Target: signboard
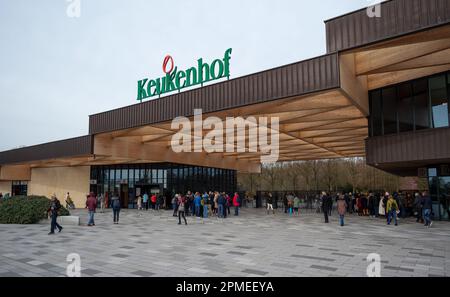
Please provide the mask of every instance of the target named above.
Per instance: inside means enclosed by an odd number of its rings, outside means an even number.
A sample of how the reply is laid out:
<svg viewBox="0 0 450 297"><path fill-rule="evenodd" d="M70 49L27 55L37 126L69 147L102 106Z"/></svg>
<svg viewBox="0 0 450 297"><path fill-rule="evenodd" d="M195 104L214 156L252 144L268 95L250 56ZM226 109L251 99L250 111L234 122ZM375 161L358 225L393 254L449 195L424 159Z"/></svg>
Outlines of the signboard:
<svg viewBox="0 0 450 297"><path fill-rule="evenodd" d="M137 100L141 102L144 99L170 92L197 85L210 81L220 79L225 77L229 78L230 74L230 62L232 50L231 48L226 50L222 59L216 59L209 64L204 62L202 58L197 60L197 67L192 67L186 70L180 70L175 66L173 58L169 55L164 58L162 68L165 76L155 79L149 79L147 78L137 81Z"/></svg>
<svg viewBox="0 0 450 297"><path fill-rule="evenodd" d="M96 185L97 184L97 180L93 179L91 180L90 181L91 186L92 185Z"/></svg>

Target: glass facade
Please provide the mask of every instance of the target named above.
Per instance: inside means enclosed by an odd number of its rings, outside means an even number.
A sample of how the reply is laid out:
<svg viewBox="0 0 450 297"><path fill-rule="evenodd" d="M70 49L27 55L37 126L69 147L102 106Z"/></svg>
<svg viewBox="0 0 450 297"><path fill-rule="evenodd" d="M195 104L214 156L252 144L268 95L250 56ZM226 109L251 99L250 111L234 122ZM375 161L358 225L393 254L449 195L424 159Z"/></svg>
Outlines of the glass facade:
<svg viewBox="0 0 450 297"><path fill-rule="evenodd" d="M433 201L433 211L435 219L444 220L450 220L450 174L448 165L443 165L439 167L432 167L428 169L428 176L430 195Z"/></svg>
<svg viewBox="0 0 450 297"><path fill-rule="evenodd" d="M378 136L425 129L445 127L449 127L449 116L450 72L447 72L406 82L400 84L371 91L369 95L370 104L369 131L369 136Z"/></svg>
<svg viewBox="0 0 450 297"><path fill-rule="evenodd" d="M123 207L132 208L136 206L136 200L137 195L145 193L158 193L163 194L166 198L166 204L170 204L170 200L175 193L185 193L188 191L223 191L230 193L236 190L237 179L236 170L231 170L205 167L166 163L151 163L149 164L131 164L104 166L91 166L91 183L90 190L96 194L106 194L110 195L114 192L118 193L121 198Z"/></svg>

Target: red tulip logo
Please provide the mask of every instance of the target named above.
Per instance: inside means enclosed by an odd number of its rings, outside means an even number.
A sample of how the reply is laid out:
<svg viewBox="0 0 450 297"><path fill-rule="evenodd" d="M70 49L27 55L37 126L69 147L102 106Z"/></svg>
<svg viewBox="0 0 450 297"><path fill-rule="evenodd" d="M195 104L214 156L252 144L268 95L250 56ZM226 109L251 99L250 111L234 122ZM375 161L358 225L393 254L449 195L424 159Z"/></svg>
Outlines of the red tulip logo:
<svg viewBox="0 0 450 297"><path fill-rule="evenodd" d="M171 73L174 67L174 63L173 58L169 55L167 55L164 59L162 68L164 73L169 74ZM167 67L169 63L170 61L170 68L171 69L167 70Z"/></svg>

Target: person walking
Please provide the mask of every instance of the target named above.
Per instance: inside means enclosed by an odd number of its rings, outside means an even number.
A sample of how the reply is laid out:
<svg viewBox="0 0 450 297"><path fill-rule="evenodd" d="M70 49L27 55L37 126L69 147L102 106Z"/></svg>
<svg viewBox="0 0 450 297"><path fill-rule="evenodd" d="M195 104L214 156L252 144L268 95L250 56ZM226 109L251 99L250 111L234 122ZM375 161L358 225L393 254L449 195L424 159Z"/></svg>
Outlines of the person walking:
<svg viewBox="0 0 450 297"><path fill-rule="evenodd" d="M88 226L95 226L94 217L97 206L97 200L93 193L91 192L88 196L87 200L86 201L86 207L88 210Z"/></svg>
<svg viewBox="0 0 450 297"><path fill-rule="evenodd" d="M268 193L266 196L267 214L269 214L269 211L272 210L272 213L275 214L275 212L273 206L273 200L272 193Z"/></svg>
<svg viewBox="0 0 450 297"><path fill-rule="evenodd" d="M340 226L344 226L344 217L348 207L347 203L346 203L344 195L339 195L339 198L337 202L337 209L339 216L339 218Z"/></svg>
<svg viewBox="0 0 450 297"><path fill-rule="evenodd" d="M423 197L421 201L422 208L424 221L426 223L423 225L429 228L432 226L433 222L431 221L432 205L432 200L431 198L426 191L424 191L422 197Z"/></svg>
<svg viewBox="0 0 450 297"><path fill-rule="evenodd" d="M237 192L234 193L233 201L233 205L235 208L235 214L233 215L237 216L239 215L240 199L240 198Z"/></svg>
<svg viewBox="0 0 450 297"><path fill-rule="evenodd" d="M144 206L146 210L147 211L148 211L149 205L149 197L147 193L144 193L143 198Z"/></svg>
<svg viewBox="0 0 450 297"><path fill-rule="evenodd" d="M121 207L120 198L117 194L118 193L114 193L113 197L112 197L111 201L113 212L113 220L114 224L118 224L119 222L119 216Z"/></svg>
<svg viewBox="0 0 450 297"><path fill-rule="evenodd" d="M392 220L392 218L394 218L395 226L399 225L398 224L397 219L397 210L399 209L398 205L396 201L391 194L390 194L387 202L387 206L386 208L388 215L388 220L387 224L390 225Z"/></svg>
<svg viewBox="0 0 450 297"><path fill-rule="evenodd" d="M186 198L183 196L179 196L178 201L178 218L179 220L178 225L181 225L181 217L183 217L185 224L186 225L187 225L187 221L185 215L186 202Z"/></svg>
<svg viewBox="0 0 450 297"><path fill-rule="evenodd" d="M62 206L54 193L51 198L51 200L47 213L49 213L51 218L51 226L50 231L47 235L51 235L56 233L54 232L56 228L61 232L63 228L62 226L57 223L57 220L58 212Z"/></svg>
<svg viewBox="0 0 450 297"><path fill-rule="evenodd" d="M75 207L73 202L70 196L70 194L71 193L67 192L65 200L66 204L66 208L69 209L75 209Z"/></svg>
<svg viewBox="0 0 450 297"><path fill-rule="evenodd" d="M322 204L322 211L324 214L325 223L329 223L328 214L330 202L331 198L328 196L326 192L322 192L321 200Z"/></svg>
<svg viewBox="0 0 450 297"><path fill-rule="evenodd" d="M296 195L293 202L293 208L295 216L299 216L300 200L298 196Z"/></svg>

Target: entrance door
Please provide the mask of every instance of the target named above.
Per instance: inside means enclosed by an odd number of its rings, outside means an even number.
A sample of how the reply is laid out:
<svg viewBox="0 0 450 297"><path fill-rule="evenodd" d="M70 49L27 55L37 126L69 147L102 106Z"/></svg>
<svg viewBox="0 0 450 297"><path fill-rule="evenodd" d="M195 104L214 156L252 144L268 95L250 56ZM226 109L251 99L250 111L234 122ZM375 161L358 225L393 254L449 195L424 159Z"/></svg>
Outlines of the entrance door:
<svg viewBox="0 0 450 297"><path fill-rule="evenodd" d="M121 200L122 208L128 208L129 200L128 184L121 184L120 189L120 196Z"/></svg>

